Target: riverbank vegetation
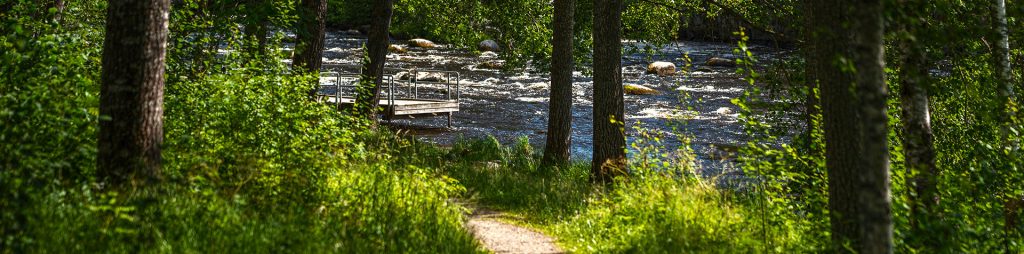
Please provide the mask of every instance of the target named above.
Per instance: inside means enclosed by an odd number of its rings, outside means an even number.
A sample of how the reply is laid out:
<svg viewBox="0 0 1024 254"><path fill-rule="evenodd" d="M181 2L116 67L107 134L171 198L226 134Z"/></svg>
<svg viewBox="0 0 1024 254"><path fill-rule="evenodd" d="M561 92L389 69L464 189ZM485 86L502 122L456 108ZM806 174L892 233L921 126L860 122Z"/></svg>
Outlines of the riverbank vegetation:
<svg viewBox="0 0 1024 254"><path fill-rule="evenodd" d="M556 0L554 8L546 1L385 1L388 10L375 1L198 1L152 1L152 5L115 1L10 1L0 4L0 212L0 253L159 252L301 253L316 252L375 253L487 253L464 226L465 215L480 207L510 213L516 222L554 236L567 251L583 253L792 253L796 252L1017 253L1024 251L1024 159L1021 110L1024 4L1019 1L867 1L855 3L810 4L793 1L661 1ZM595 73L608 88L594 107L608 107L597 121L616 134L599 139L626 143L624 128L638 128L625 146L596 145L614 152L594 161L544 159L547 152L526 139L507 145L491 139L460 141L445 147L381 126L362 112L351 112L311 99L323 47L324 26L389 34L395 39L424 37L475 51L480 40L496 40L509 69L531 66L532 70ZM622 64L602 53L637 50L655 53L653 48L623 49L620 38L657 44L701 33L699 21L730 26L736 69L749 84L743 97L733 99L748 142L736 145L728 164L742 169L742 175L706 175L684 129L676 130L679 147L664 145L666 137L622 121L622 77L611 74ZM763 62L747 49L751 40L770 41L795 50L793 55ZM365 68L363 87L378 87L382 68ZM369 40L377 51L388 48L388 35ZM552 13L573 6L573 19L555 19ZM552 44L552 35L569 27L572 35ZM365 65L384 64L386 57L367 55ZM386 25L369 13L389 13ZM145 16L129 9L153 10Z"/></svg>

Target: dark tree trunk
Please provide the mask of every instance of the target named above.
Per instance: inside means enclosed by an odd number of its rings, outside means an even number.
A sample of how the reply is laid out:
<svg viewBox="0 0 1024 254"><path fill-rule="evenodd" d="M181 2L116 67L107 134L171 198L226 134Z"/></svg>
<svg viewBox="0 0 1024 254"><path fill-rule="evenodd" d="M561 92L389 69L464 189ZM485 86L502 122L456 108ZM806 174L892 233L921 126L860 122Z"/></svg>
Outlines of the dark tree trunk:
<svg viewBox="0 0 1024 254"><path fill-rule="evenodd" d="M159 181L161 172L161 145L163 138L162 122L165 57L168 26L169 0L134 1L130 0L109 0L102 62L99 135L98 140L98 164L97 173L100 179L114 186L120 186L125 184L140 185Z"/></svg>
<svg viewBox="0 0 1024 254"><path fill-rule="evenodd" d="M843 33L850 27L843 25L848 18L847 12L848 4L842 0L830 0L826 1L811 1L813 10L807 13L813 21L814 27L808 42L813 45L808 64L815 65L821 93L821 104L825 142L825 151L828 182L830 220L833 248L837 251L843 251L845 243L851 243L856 247L857 232L856 220L857 178L860 154L859 144L860 130L858 110L853 92L853 76L848 72L843 71L839 63L839 57L849 55L850 37Z"/></svg>
<svg viewBox="0 0 1024 254"><path fill-rule="evenodd" d="M304 72L318 74L321 68L324 44L324 40L326 9L326 0L301 0L299 11L300 15L300 20L296 34L297 40L293 62L293 68ZM310 98L315 95L316 89L309 91Z"/></svg>
<svg viewBox="0 0 1024 254"><path fill-rule="evenodd" d="M911 215L911 224L914 234L925 236L930 234L922 224L935 218L937 212L935 208L939 199L936 183L938 172L935 160L935 151L932 131L930 124L930 114L928 89L931 83L928 70L930 66L922 39L927 35L922 24L924 1L916 0L901 0L900 5L907 20L900 22L903 29L899 43L901 54L900 74L901 87L900 98L902 109L902 123L904 130L903 140L906 171L910 178L908 189L914 192L910 199ZM935 252L941 242L929 241L925 245Z"/></svg>
<svg viewBox="0 0 1024 254"><path fill-rule="evenodd" d="M248 48L254 56L259 57L264 56L266 53L268 17L266 11L267 5L268 3L264 0L250 0L246 2L247 4L247 18L245 19L244 32L245 36L251 39L255 39L255 45L250 45ZM253 41L246 41L247 45Z"/></svg>
<svg viewBox="0 0 1024 254"><path fill-rule="evenodd" d="M802 45L802 52L806 60L804 68L805 74L805 85L807 92L804 105L805 109L805 119L804 117L805 132L803 137L805 144L805 149L810 153L816 155L820 155L820 147L814 147L815 142L814 137L817 127L814 119L820 114L817 89L819 88L819 78L818 69L828 64L818 60L824 60L812 57L815 52L815 44L809 39ZM802 9L804 13L804 38L810 38L816 33L815 28L816 17L813 14L815 10L815 1L801 1Z"/></svg>
<svg viewBox="0 0 1024 254"><path fill-rule="evenodd" d="M625 141L624 130L625 126L623 92L621 69L621 14L624 3L620 0L595 0L594 5L594 23L593 28L594 50L593 57L594 83L593 88L594 138L593 136L594 147L591 174L592 181L599 182L611 182L616 175L622 175L626 172Z"/></svg>
<svg viewBox="0 0 1024 254"><path fill-rule="evenodd" d="M389 45L389 30L393 8L393 0L380 0L375 6L373 12L373 18L366 47L369 61L364 63L361 72L361 77L360 86L364 88L358 91L356 107L360 114L370 120L371 124L376 125L378 121L377 105L380 98L381 89L383 81L384 67Z"/></svg>
<svg viewBox="0 0 1024 254"><path fill-rule="evenodd" d="M887 98L887 86L885 81L883 37L884 31L882 0L865 0L854 3L849 21L852 25L853 41L853 57L856 74L857 92L860 114L861 135L859 172L856 174L858 182L857 195L859 239L858 253L893 253L893 227L889 175L889 167Z"/></svg>
<svg viewBox="0 0 1024 254"><path fill-rule="evenodd" d="M546 142L543 162L549 165L567 164L569 160L571 143L572 109L573 68L574 64L573 51L573 33L575 4L575 0L554 0L554 12L553 35L552 43L553 47L551 69L551 87Z"/></svg>

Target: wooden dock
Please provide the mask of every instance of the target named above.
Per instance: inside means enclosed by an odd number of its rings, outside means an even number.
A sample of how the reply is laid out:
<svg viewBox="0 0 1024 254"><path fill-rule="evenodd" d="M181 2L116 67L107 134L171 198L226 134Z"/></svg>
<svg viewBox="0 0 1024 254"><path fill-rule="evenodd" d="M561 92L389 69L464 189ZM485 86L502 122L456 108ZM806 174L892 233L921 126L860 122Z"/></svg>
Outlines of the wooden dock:
<svg viewBox="0 0 1024 254"><path fill-rule="evenodd" d="M377 105L383 109L382 113L385 119L389 121L397 117L414 118L436 116L447 116L447 124L450 129L451 125L451 117L453 113L459 111L459 102L452 100L405 99L397 99L390 101L382 98ZM328 97L326 102L332 104L337 104L343 108L351 108L355 103L355 99L350 97L340 97L340 105L335 97Z"/></svg>
<svg viewBox="0 0 1024 254"><path fill-rule="evenodd" d="M385 77L381 97L377 105L382 109L380 113L387 122L397 118L412 118L446 116L448 128L452 126L452 114L459 111L459 76L457 72L433 70L411 70L409 71L391 71ZM334 89L334 92L318 93L323 102L335 105L339 109L352 107L355 103L354 95L359 78L359 73L347 73L326 71L321 73L321 89L326 88Z"/></svg>

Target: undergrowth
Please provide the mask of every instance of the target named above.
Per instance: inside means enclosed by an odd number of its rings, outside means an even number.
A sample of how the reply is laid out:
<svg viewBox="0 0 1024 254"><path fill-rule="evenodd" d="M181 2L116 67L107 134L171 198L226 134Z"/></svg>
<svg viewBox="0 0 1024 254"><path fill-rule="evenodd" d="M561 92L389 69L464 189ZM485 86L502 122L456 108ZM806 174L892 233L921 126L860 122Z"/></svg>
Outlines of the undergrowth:
<svg viewBox="0 0 1024 254"><path fill-rule="evenodd" d="M439 176L424 166L425 161L399 159L403 149L414 149L414 143L386 131L368 131L363 124L306 98L314 77L289 73L275 55L252 57L230 53L196 65L196 60L184 55L195 47L182 39L170 45L165 104L164 182L131 190L110 190L94 179L99 95L99 46L103 34L92 26L62 25L40 16L2 14L0 18L0 27L5 34L0 41L0 123L0 183L3 187L0 197L0 253L304 253L315 252L386 253L472 253L484 251L463 227L464 209L452 201L466 191L454 180ZM102 2L68 2L69 19L85 23L102 20L102 16L76 16L80 14L101 13ZM23 13L39 8L33 1L16 2L13 11ZM171 36L184 36L190 22L178 22ZM195 40L204 44L223 36ZM243 47L233 40L227 47Z"/></svg>

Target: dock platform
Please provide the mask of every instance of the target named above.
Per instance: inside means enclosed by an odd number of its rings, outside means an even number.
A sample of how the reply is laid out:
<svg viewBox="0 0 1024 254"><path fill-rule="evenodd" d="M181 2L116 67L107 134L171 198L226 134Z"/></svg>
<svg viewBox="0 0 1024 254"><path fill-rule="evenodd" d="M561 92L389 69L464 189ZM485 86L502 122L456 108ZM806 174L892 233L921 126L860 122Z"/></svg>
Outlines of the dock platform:
<svg viewBox="0 0 1024 254"><path fill-rule="evenodd" d="M394 119L405 118L411 119L442 116L447 117L447 126L451 129L453 112L459 112L459 81L457 72L430 70L392 71L386 74L381 89L381 97L377 106L381 108L380 115L389 122ZM321 83L318 94L323 102L334 105L340 110L344 108L351 108L355 103L355 90L360 77L357 73L321 72Z"/></svg>

